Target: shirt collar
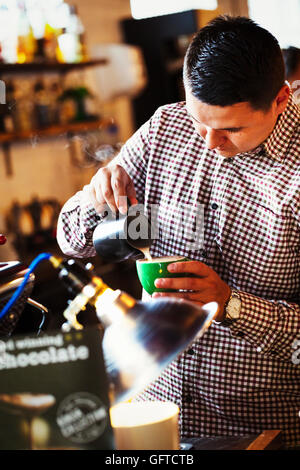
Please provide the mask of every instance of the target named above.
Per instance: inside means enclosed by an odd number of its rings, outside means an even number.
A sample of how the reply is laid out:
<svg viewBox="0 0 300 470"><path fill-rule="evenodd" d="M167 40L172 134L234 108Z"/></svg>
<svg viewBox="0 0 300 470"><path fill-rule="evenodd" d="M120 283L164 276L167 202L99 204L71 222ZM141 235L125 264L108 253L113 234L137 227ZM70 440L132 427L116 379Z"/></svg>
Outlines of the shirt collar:
<svg viewBox="0 0 300 470"><path fill-rule="evenodd" d="M286 108L283 113L279 117L275 126L272 132L266 140L261 146L270 157L280 162L285 156L288 150L290 143L292 137L295 129L299 126L300 120L300 109L297 105L291 92Z"/></svg>

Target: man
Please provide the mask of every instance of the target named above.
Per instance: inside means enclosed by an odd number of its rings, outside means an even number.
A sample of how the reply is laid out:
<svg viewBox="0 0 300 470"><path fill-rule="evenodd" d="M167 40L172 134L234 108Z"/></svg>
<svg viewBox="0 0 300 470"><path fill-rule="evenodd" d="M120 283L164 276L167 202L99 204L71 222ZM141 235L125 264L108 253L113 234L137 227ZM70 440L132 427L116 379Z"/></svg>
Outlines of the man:
<svg viewBox="0 0 300 470"><path fill-rule="evenodd" d="M158 204L157 218L159 237L154 240L151 252L153 256L184 255L193 260L172 266L177 273L191 273L191 277L157 280L157 287L176 289L173 294L163 293L153 295L173 295L201 304L217 300L219 308L216 320L201 339L197 341L164 371L161 377L146 390L139 399L158 399L175 401L181 409L181 432L183 437L199 436L242 435L260 432L266 429L282 429L286 446L300 445L300 309L299 304L300 188L300 114L285 80L283 59L278 43L271 34L247 18L218 17L196 34L186 54L184 68L185 102L162 106L127 142L116 159L105 168L99 170L88 185L66 203L59 218L58 240L63 251L69 255L90 256L95 254L92 243L93 228L100 222L106 202L111 209L126 211L125 194L134 203L143 203L150 217L152 204ZM204 207L203 246L189 248L189 234L180 232L181 207L190 207L185 227L194 227L198 204Z"/></svg>
<svg viewBox="0 0 300 470"><path fill-rule="evenodd" d="M299 106L300 100L300 49L291 45L290 47L282 50L285 67L286 74L286 78L289 82L294 95L295 100Z"/></svg>

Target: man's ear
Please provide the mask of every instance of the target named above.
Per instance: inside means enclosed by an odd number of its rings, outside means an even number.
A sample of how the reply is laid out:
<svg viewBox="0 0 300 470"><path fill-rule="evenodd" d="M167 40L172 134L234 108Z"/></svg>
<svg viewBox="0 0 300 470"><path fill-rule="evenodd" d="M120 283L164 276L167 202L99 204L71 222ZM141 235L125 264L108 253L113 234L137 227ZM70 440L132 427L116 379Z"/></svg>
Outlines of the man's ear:
<svg viewBox="0 0 300 470"><path fill-rule="evenodd" d="M285 109L288 102L291 91L289 85L286 84L285 83L279 91L274 101L275 107L275 111L277 115L282 114Z"/></svg>

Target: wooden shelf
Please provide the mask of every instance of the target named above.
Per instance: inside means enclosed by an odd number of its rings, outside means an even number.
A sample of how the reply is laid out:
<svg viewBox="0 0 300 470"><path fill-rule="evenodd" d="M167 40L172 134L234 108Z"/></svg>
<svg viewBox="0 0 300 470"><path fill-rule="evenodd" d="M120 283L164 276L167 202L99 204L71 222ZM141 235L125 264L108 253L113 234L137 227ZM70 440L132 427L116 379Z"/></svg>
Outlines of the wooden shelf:
<svg viewBox="0 0 300 470"><path fill-rule="evenodd" d="M7 176L12 176L13 172L12 170L10 146L14 143L22 141L28 141L38 138L57 137L66 135L68 137L73 134L78 133L83 133L109 126L111 120L99 120L75 122L64 125L57 125L44 128L27 131L7 133L0 133L0 145L2 145L4 156L4 162ZM10 64L0 63L0 77L7 74L28 74L58 73L62 75L74 70L82 70L88 67L93 67L105 65L108 61L102 57L81 62L75 63L44 62L38 63Z"/></svg>
<svg viewBox="0 0 300 470"><path fill-rule="evenodd" d="M101 120L89 121L85 121L75 122L63 125L58 125L27 131L8 133L0 133L0 144L7 144L14 143L20 141L29 140L36 136L42 138L53 137L58 136L62 134L82 133L103 128L108 126L112 121L108 119L99 119Z"/></svg>
<svg viewBox="0 0 300 470"><path fill-rule="evenodd" d="M0 75L14 73L12 74L33 73L47 73L51 72L62 73L66 73L73 70L78 70L83 69L87 67L92 67L104 65L107 63L107 60L103 58L99 58L77 63L63 63L55 62L51 63L47 62L43 63L33 63L14 64L0 63Z"/></svg>
<svg viewBox="0 0 300 470"><path fill-rule="evenodd" d="M6 175L9 177L13 175L12 163L11 162L11 152L10 150L11 144L23 141L31 141L33 142L37 139L56 137L61 137L70 138L74 134L84 133L99 129L99 130L107 127L112 123L112 119L100 119L100 120L76 122L63 125L50 126L46 128L20 132L6 133L0 133L0 145L2 145ZM73 162L76 160L76 156L72 155Z"/></svg>

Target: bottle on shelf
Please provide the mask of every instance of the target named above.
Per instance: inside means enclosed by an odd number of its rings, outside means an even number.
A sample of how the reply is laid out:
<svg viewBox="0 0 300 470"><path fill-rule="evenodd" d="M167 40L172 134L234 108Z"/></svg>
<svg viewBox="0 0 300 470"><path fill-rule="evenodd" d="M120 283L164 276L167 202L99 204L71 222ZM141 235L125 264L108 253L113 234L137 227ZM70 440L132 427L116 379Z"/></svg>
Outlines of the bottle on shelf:
<svg viewBox="0 0 300 470"><path fill-rule="evenodd" d="M57 81L53 81L49 86L47 90L47 92L49 96L49 115L50 125L59 125L60 123L60 110L61 104L58 99L61 94L61 88L58 82Z"/></svg>
<svg viewBox="0 0 300 470"><path fill-rule="evenodd" d="M77 11L77 7L64 2L64 0L45 0L41 1L25 0L0 0L0 46L1 50L0 59L5 63L50 62L81 62L87 58L85 39L85 30Z"/></svg>
<svg viewBox="0 0 300 470"><path fill-rule="evenodd" d="M84 40L84 33L85 31L82 23L78 15L76 6L72 5L69 8L69 13L65 28L63 28L62 34L58 37L58 41L62 62L73 63L81 62L86 59L86 50Z"/></svg>
<svg viewBox="0 0 300 470"><path fill-rule="evenodd" d="M36 40L34 37L32 28L29 22L24 3L19 3L19 12L18 33L17 56L17 62L20 63L32 62L36 51Z"/></svg>
<svg viewBox="0 0 300 470"><path fill-rule="evenodd" d="M11 133L15 131L16 127L16 108L15 89L14 82L10 81L6 83L6 100L4 120L4 129L0 131Z"/></svg>
<svg viewBox="0 0 300 470"><path fill-rule="evenodd" d="M0 38L2 53L2 58L5 63L16 63L17 61L18 31L19 23L19 10L18 5L16 0L0 0Z"/></svg>
<svg viewBox="0 0 300 470"><path fill-rule="evenodd" d="M35 128L34 117L34 104L32 98L32 94L31 83L29 80L25 80L20 83L18 80L15 85L15 98L14 115L15 131L18 132L29 131Z"/></svg>
<svg viewBox="0 0 300 470"><path fill-rule="evenodd" d="M32 29L34 38L36 42L36 46L33 59L34 62L46 62L45 49L45 26L46 22L42 2L28 2L26 11L26 15L29 23Z"/></svg>
<svg viewBox="0 0 300 470"><path fill-rule="evenodd" d="M58 38L61 33L61 30L57 28L53 27L48 23L47 22L45 26L44 43L45 59L50 62L57 62Z"/></svg>
<svg viewBox="0 0 300 470"><path fill-rule="evenodd" d="M43 128L47 127L51 124L50 115L51 100L49 94L46 90L44 84L40 79L34 84L34 110L35 124L37 128Z"/></svg>

